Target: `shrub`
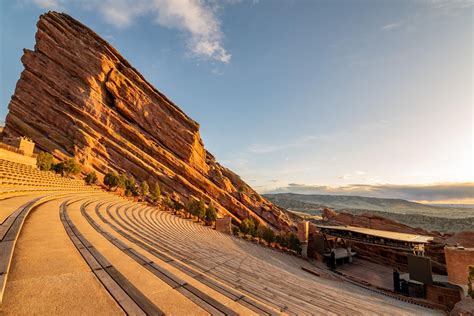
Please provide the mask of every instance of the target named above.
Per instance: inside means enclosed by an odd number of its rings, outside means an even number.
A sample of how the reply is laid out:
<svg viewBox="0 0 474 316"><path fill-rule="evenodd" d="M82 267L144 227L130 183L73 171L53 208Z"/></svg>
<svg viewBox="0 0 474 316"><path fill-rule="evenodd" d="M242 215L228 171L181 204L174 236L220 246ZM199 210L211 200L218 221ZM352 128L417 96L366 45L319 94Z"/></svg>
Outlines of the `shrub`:
<svg viewBox="0 0 474 316"><path fill-rule="evenodd" d="M196 214L197 218L201 220L205 218L206 212L206 205L204 201L202 200L200 200L198 204L198 209L197 207Z"/></svg>
<svg viewBox="0 0 474 316"><path fill-rule="evenodd" d="M188 208L188 212L192 215L198 218L198 220L201 219L203 219L206 214L206 208L205 204L203 200L194 200L190 202Z"/></svg>
<svg viewBox="0 0 474 316"><path fill-rule="evenodd" d="M173 203L173 209L176 211L174 212L179 212L181 210L185 209L184 205L179 202L176 201L171 203Z"/></svg>
<svg viewBox="0 0 474 316"><path fill-rule="evenodd" d="M281 235L277 235L275 239L275 241L281 245L281 246L286 247L292 250L293 250L299 254L301 254L302 250L301 242L299 240L296 235L292 233L288 233L288 234Z"/></svg>
<svg viewBox="0 0 474 316"><path fill-rule="evenodd" d="M232 226L232 231L233 235L238 236L240 234L240 230L238 226Z"/></svg>
<svg viewBox="0 0 474 316"><path fill-rule="evenodd" d="M301 242L299 240L295 234L291 233L288 236L288 247L293 250L299 254L301 254L302 250Z"/></svg>
<svg viewBox="0 0 474 316"><path fill-rule="evenodd" d="M173 203L174 209L176 209L178 211L184 209L184 205L179 202L177 202L177 201Z"/></svg>
<svg viewBox="0 0 474 316"><path fill-rule="evenodd" d="M122 189L126 189L127 178L126 174L122 173L119 175L118 176L118 182L117 186Z"/></svg>
<svg viewBox="0 0 474 316"><path fill-rule="evenodd" d="M105 175L104 179L104 183L109 189L109 190L119 185L119 176L114 172L109 172Z"/></svg>
<svg viewBox="0 0 474 316"><path fill-rule="evenodd" d="M240 225L240 231L245 234L248 234L254 236L256 233L255 226L255 222L249 217L248 217L242 221Z"/></svg>
<svg viewBox="0 0 474 316"><path fill-rule="evenodd" d="M95 172L96 171L92 171L87 174L84 180L85 180L86 184L91 185L96 183L97 181L97 176Z"/></svg>
<svg viewBox="0 0 474 316"><path fill-rule="evenodd" d="M76 175L80 173L82 169L81 165L73 158L71 158L64 162L64 173L67 175Z"/></svg>
<svg viewBox="0 0 474 316"><path fill-rule="evenodd" d="M174 203L171 199L170 196L166 196L165 200L164 201L165 205L166 205L171 208L174 208Z"/></svg>
<svg viewBox="0 0 474 316"><path fill-rule="evenodd" d="M139 194L139 193L135 180L132 176L130 176L125 179L125 194L128 196L132 195L133 196L138 196Z"/></svg>
<svg viewBox="0 0 474 316"><path fill-rule="evenodd" d="M45 171L50 171L53 165L53 157L50 153L44 152L43 151L39 153L37 157L37 166L40 170Z"/></svg>
<svg viewBox="0 0 474 316"><path fill-rule="evenodd" d="M204 219L208 224L214 222L217 218L217 213L215 208L212 203L211 203L207 209L206 208Z"/></svg>
<svg viewBox="0 0 474 316"><path fill-rule="evenodd" d="M64 174L65 166L64 162L59 162L61 163L54 164L52 167L53 171L56 173L61 175L62 177Z"/></svg>
<svg viewBox="0 0 474 316"><path fill-rule="evenodd" d="M285 237L284 235L276 235L275 240L280 246L284 247L288 247L288 241Z"/></svg>
<svg viewBox="0 0 474 316"><path fill-rule="evenodd" d="M149 186L147 182L145 181L143 181L140 186L140 194L144 197L146 197L149 193Z"/></svg>
<svg viewBox="0 0 474 316"><path fill-rule="evenodd" d="M269 243L274 242L275 240L275 235L272 229L265 227L263 225L259 227L257 231L257 236L263 239Z"/></svg>
<svg viewBox="0 0 474 316"><path fill-rule="evenodd" d="M159 203L161 199L161 189L159 184L157 181L154 186L152 190L151 191L151 198L154 203ZM169 200L169 197L168 198Z"/></svg>

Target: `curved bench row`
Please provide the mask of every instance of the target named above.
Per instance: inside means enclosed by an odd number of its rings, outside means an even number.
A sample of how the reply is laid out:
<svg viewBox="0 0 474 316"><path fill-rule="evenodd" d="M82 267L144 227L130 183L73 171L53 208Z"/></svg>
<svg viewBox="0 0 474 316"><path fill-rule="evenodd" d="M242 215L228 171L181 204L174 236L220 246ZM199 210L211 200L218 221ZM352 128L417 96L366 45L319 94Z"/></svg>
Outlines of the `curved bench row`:
<svg viewBox="0 0 474 316"><path fill-rule="evenodd" d="M109 225L112 221L115 230L119 229L121 233L130 236L151 248L160 250L162 255L184 262L202 274L208 275L231 287L243 292L283 312L299 314L336 312L357 314L363 311L374 313L379 312L381 302L368 302L360 309L355 307L360 303L360 298L353 295L346 296L342 302L337 297L333 292L335 289L320 283L315 286L314 280L303 280L283 271L289 265L285 263L275 266L280 259L275 256L269 255L270 250L245 242L237 241L233 238L177 218L167 213L135 204L125 204L119 205L111 204L106 207L105 212L96 210L98 216ZM361 290L353 289L356 294ZM208 230L206 235L201 230ZM223 243L219 248L217 243ZM389 311L389 305L385 310Z"/></svg>
<svg viewBox="0 0 474 316"><path fill-rule="evenodd" d="M92 271L124 311L128 315L164 315L164 313L155 305L132 284L105 258L100 253L79 231L71 221L67 212L67 201L60 206L60 218L69 237L91 269Z"/></svg>
<svg viewBox="0 0 474 316"><path fill-rule="evenodd" d="M172 273L161 267L145 256L142 255L134 249L129 247L117 238L103 229L92 217L87 214L86 209L87 204L81 204L81 213L95 230L104 236L107 240L148 270L166 283L174 289L213 315L238 315L236 313L224 305L195 287L187 283ZM100 206L102 204L98 204L96 208Z"/></svg>

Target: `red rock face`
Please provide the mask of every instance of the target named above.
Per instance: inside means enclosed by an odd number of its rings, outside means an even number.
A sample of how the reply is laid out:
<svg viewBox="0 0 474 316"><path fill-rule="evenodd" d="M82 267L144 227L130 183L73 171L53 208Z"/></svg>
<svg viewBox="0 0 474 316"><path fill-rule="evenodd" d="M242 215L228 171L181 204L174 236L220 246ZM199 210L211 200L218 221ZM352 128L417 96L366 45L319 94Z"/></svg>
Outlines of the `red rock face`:
<svg viewBox="0 0 474 316"><path fill-rule="evenodd" d="M192 197L201 198L214 204L221 214L231 215L237 222L250 215L262 223L281 229L288 230L294 225L284 211L261 197L231 171L217 163L212 155L206 151L199 134L199 124L190 118L162 93L155 88L110 45L87 27L65 14L50 12L40 17L34 51L25 50L21 61L25 68L21 75L10 103L4 134L10 136L29 136L41 150L52 152L59 160L73 155L84 165L86 170L94 170L102 176L110 170L129 173L139 181L159 182L163 191L185 202Z"/></svg>

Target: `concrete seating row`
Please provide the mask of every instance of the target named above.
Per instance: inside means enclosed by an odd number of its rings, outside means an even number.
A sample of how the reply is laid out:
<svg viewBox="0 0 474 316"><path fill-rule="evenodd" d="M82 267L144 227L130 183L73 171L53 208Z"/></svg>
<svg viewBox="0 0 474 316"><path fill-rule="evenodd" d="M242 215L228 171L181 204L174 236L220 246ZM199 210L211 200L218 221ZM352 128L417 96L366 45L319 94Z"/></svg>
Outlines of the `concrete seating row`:
<svg viewBox="0 0 474 316"><path fill-rule="evenodd" d="M147 269L174 289L182 294L213 315L238 315L236 313L224 305L195 287L187 283L172 273L161 267L146 257L137 252L135 249L129 247L111 234L101 228L101 226L90 216L86 213L86 206L84 203L81 207L81 213L91 225L95 229L114 245L141 265Z"/></svg>
<svg viewBox="0 0 474 316"><path fill-rule="evenodd" d="M132 284L105 258L94 247L79 231L71 221L67 211L67 201L61 205L60 214L60 218L69 237L90 267L92 271L117 302L127 315L164 315L164 313L155 305Z"/></svg>
<svg viewBox="0 0 474 316"><path fill-rule="evenodd" d="M130 241L148 252L154 256L173 266L221 294L261 315L274 315L275 312L256 301L231 288L222 285L211 278L185 266L185 265L151 247L116 227L105 219L99 211L99 208L105 203L101 203L96 206L95 211L99 218L126 239ZM197 304L212 314L221 314L232 315L236 313L227 308L220 303L194 287L188 284L183 284L182 281L171 273L165 270L152 262L148 262L143 257L139 257L140 262L145 260L144 265L148 265L152 268L157 270L156 275L161 278L167 278L172 280L170 285L192 300ZM80 212L96 230L100 232L105 232L98 223L91 218L83 208ZM129 249L123 249L119 243L117 247L126 253ZM129 254L132 257L136 257L136 250ZM107 240L111 237L106 236ZM110 242L114 243L113 238ZM109 204L108 208L112 207Z"/></svg>
<svg viewBox="0 0 474 316"><path fill-rule="evenodd" d="M0 160L0 192L4 191L5 188L36 188L40 189L49 188L54 188L57 190L64 190L87 191L96 190L91 186L86 186L83 180L72 179L58 175L52 172L48 172L42 171L34 167L1 159Z"/></svg>
<svg viewBox="0 0 474 316"><path fill-rule="evenodd" d="M373 314L390 311L398 302L385 303L386 298L374 295L362 303L360 297L367 294L357 287L345 286L350 288L350 294L345 289L344 300L340 299L337 286L331 285L331 281L313 278L300 269L306 263L300 259L233 238L187 220L183 220L157 209L134 203L108 203L96 207L97 217L107 225L139 246L197 279L201 276L216 280L230 288L237 290L254 301L265 303L261 306L268 306L289 314L326 314L330 312L342 314L358 314L362 312Z"/></svg>
<svg viewBox="0 0 474 316"><path fill-rule="evenodd" d="M34 207L49 200L51 198L45 196L36 198L23 205L7 217L0 226L0 306L3 299L3 296L13 254L15 245L19 234L26 217L31 210Z"/></svg>

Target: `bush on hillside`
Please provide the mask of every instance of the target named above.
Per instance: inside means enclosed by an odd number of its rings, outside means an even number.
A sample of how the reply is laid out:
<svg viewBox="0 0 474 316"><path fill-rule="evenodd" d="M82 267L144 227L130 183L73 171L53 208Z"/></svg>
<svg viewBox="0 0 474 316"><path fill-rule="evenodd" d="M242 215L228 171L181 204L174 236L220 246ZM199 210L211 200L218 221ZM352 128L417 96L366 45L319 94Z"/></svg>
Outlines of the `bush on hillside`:
<svg viewBox="0 0 474 316"><path fill-rule="evenodd" d="M132 176L130 176L125 179L125 192L126 196L138 196L139 194L139 193L135 180Z"/></svg>
<svg viewBox="0 0 474 316"><path fill-rule="evenodd" d="M302 250L302 246L301 243L298 238L294 233L286 233L288 234L278 235L275 237L275 241L283 247L285 247L295 251L296 253L301 254Z"/></svg>
<svg viewBox="0 0 474 316"><path fill-rule="evenodd" d="M188 213L198 218L198 220L201 219L203 219L206 213L206 206L203 200L193 200L189 203L188 208Z"/></svg>
<svg viewBox="0 0 474 316"><path fill-rule="evenodd" d="M263 225L259 227L257 231L257 235L258 237L263 239L267 242L270 243L275 241L275 235L273 230L267 227L264 227Z"/></svg>
<svg viewBox="0 0 474 316"><path fill-rule="evenodd" d="M238 226L232 226L232 231L233 235L238 236L240 234L240 230Z"/></svg>
<svg viewBox="0 0 474 316"><path fill-rule="evenodd" d="M288 241L285 237L285 235L276 235L275 240L279 245L286 248L287 246L288 248Z"/></svg>
<svg viewBox="0 0 474 316"><path fill-rule="evenodd" d="M149 186L147 182L145 181L143 181L140 186L140 194L144 197L146 197L149 193Z"/></svg>
<svg viewBox="0 0 474 316"><path fill-rule="evenodd" d="M256 227L255 223L253 219L249 217L248 217L242 221L240 225L240 231L244 234L248 234L250 235L255 236L256 232Z"/></svg>
<svg viewBox="0 0 474 316"><path fill-rule="evenodd" d="M87 174L84 180L85 180L86 184L91 185L96 184L97 180L97 176L95 172L96 171L92 171Z"/></svg>
<svg viewBox="0 0 474 316"><path fill-rule="evenodd" d="M118 186L119 184L119 176L114 172L109 172L105 175L104 180L104 185L106 185L109 189L109 190Z"/></svg>
<svg viewBox="0 0 474 316"><path fill-rule="evenodd" d="M206 224L211 225L213 221L214 222L215 222L217 218L217 213L215 208L211 202L205 212L204 220L206 221Z"/></svg>
<svg viewBox="0 0 474 316"><path fill-rule="evenodd" d="M302 246L301 243L296 235L292 233L290 233L288 237L288 247L296 252L296 253L301 254L302 250Z"/></svg>
<svg viewBox="0 0 474 316"><path fill-rule="evenodd" d="M173 210L174 208L174 213L176 213L184 209L185 209L184 205L177 201L174 202L170 200L172 204Z"/></svg>
<svg viewBox="0 0 474 316"><path fill-rule="evenodd" d="M45 171L50 171L53 165L53 157L50 153L41 151L37 157L37 166L40 170Z"/></svg>
<svg viewBox="0 0 474 316"><path fill-rule="evenodd" d="M76 175L80 173L82 169L82 167L74 158L70 158L64 162L64 174L67 175Z"/></svg>
<svg viewBox="0 0 474 316"><path fill-rule="evenodd" d="M118 174L118 187L125 190L126 188L127 179L127 175L123 173L122 172L119 176Z"/></svg>
<svg viewBox="0 0 474 316"><path fill-rule="evenodd" d="M153 187L151 191L151 198L153 202L157 204L160 202L161 198L161 190L160 186L158 182L156 182ZM169 197L168 198L169 200Z"/></svg>
<svg viewBox="0 0 474 316"><path fill-rule="evenodd" d="M62 162L52 165L52 170L56 173L61 175L62 177L64 174L65 166L64 162Z"/></svg>

